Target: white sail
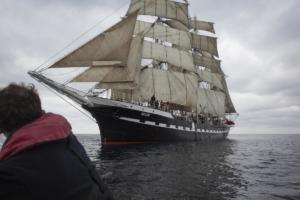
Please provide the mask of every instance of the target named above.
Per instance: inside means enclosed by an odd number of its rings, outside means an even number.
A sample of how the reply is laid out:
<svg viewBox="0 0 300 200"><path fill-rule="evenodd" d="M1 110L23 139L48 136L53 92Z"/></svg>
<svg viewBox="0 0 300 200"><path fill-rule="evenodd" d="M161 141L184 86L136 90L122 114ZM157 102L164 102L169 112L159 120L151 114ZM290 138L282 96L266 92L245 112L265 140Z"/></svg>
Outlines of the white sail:
<svg viewBox="0 0 300 200"><path fill-rule="evenodd" d="M179 21L188 26L189 22L188 13L188 4L167 0L131 0L131 3L129 8L127 12L127 16L137 11L141 15L149 15L156 16L164 18L174 19Z"/></svg>
<svg viewBox="0 0 300 200"><path fill-rule="evenodd" d="M136 21L137 13L132 14L96 37L61 59L54 63L50 68L69 67L73 67L92 66L94 61L120 61L125 65L127 61L128 52L130 47Z"/></svg>
<svg viewBox="0 0 300 200"><path fill-rule="evenodd" d="M198 80L196 75L189 74L185 74L185 78L187 89L187 106L193 109L191 110L193 111L197 111L197 108L196 110L198 100L197 98Z"/></svg>
<svg viewBox="0 0 300 200"><path fill-rule="evenodd" d="M198 88L198 112L209 113L215 116L223 117L225 113L225 95L224 93L212 90L210 90Z"/></svg>
<svg viewBox="0 0 300 200"><path fill-rule="evenodd" d="M181 73L173 71L169 71L168 76L170 84L171 96L171 100L170 102L181 105L186 105L187 103L187 89L185 77L183 73Z"/></svg>
<svg viewBox="0 0 300 200"><path fill-rule="evenodd" d="M228 113L236 113L236 110L231 99L228 88L225 78L222 81L222 82L224 89L226 97L225 100L225 112Z"/></svg>
<svg viewBox="0 0 300 200"><path fill-rule="evenodd" d="M214 26L215 25L211 22L208 22L195 19L190 19L190 21L189 25L191 29L201 30L206 31L213 33L215 33Z"/></svg>
<svg viewBox="0 0 300 200"><path fill-rule="evenodd" d="M225 75L220 65L213 65L215 64L211 65L211 72L215 73L222 76L218 76L218 82L220 81L222 85L222 88L218 88L221 89L225 94L225 112L228 113L236 113L236 110L232 102L229 92L227 84L225 79ZM203 57L206 57L212 59L214 60L212 61L216 61L210 53L203 51L205 52L201 52Z"/></svg>
<svg viewBox="0 0 300 200"><path fill-rule="evenodd" d="M193 53L193 56L195 65L200 66L202 66L211 70L211 72L216 73L223 75L224 75L223 71L221 69L221 61L216 59L211 55L208 53L202 52L202 55L201 55L198 53Z"/></svg>
<svg viewBox="0 0 300 200"><path fill-rule="evenodd" d="M225 93L225 112L228 113L236 113L236 110L232 102L227 85L225 78L225 75L220 66L221 65L213 65L215 64L211 65L210 66L211 71L202 70L198 70L198 73L200 77L200 80L210 83L213 87L215 87L219 90ZM206 56L208 56L207 52L206 55ZM205 57L205 54L203 54L204 55Z"/></svg>
<svg viewBox="0 0 300 200"><path fill-rule="evenodd" d="M167 73L169 72L162 70L152 69L153 81L154 93L158 100L166 101L170 101L171 100L171 96L169 82Z"/></svg>
<svg viewBox="0 0 300 200"><path fill-rule="evenodd" d="M136 86L135 82L138 81L140 67L141 65L142 48L143 40L143 35L137 35L132 41L129 52L127 61L126 66L116 66L116 65L96 67L92 67L76 77L71 81L76 82L99 82L96 88L110 89L114 88L121 89L134 89Z"/></svg>
<svg viewBox="0 0 300 200"><path fill-rule="evenodd" d="M214 116L223 117L225 113L232 113L236 112L230 97L224 74L221 68L221 61L217 59L218 55L217 44L217 38L198 34L197 30L215 33L213 23L189 18L188 13L188 4L169 0L132 0L126 17L118 23L53 64L50 68L67 67L89 67L88 69L74 78L71 82L97 82L95 88L106 89L111 89L111 98L116 100L137 101L148 101L154 94L157 100L184 106L192 111L208 113ZM155 23L137 21L137 15L148 15L160 17ZM151 59L159 63L166 63L169 65L150 65L142 68L142 59ZM200 88L199 82L207 82L211 86L205 89Z"/></svg>
<svg viewBox="0 0 300 200"><path fill-rule="evenodd" d="M128 56L127 62L128 74L130 80L136 80L139 75L141 64L143 49L144 39L144 35L142 34L138 34L132 41L130 49Z"/></svg>
<svg viewBox="0 0 300 200"><path fill-rule="evenodd" d="M195 95L197 92L198 80L196 75L194 74L177 72L175 71L168 71L168 77L171 97L170 102L176 104L183 105L192 108L196 108L197 102L197 95Z"/></svg>
<svg viewBox="0 0 300 200"><path fill-rule="evenodd" d="M217 42L217 38L213 37L200 35L196 34L192 34L192 47L198 49L202 51L206 51L218 57Z"/></svg>
<svg viewBox="0 0 300 200"><path fill-rule="evenodd" d="M135 29L135 33L139 33L144 31L147 30L146 34L145 32L145 37L148 37L157 39L174 44L179 47L182 48L187 49L191 49L191 34L188 32L175 29L165 26L157 24L149 23L150 22L137 21Z"/></svg>
<svg viewBox="0 0 300 200"><path fill-rule="evenodd" d="M201 81L207 82L211 84L213 86L221 90L225 90L224 89L222 81L222 75L210 72L211 71L203 70L198 70L199 77Z"/></svg>
<svg viewBox="0 0 300 200"><path fill-rule="evenodd" d="M154 81L153 77L153 73L152 69L148 68L144 69L143 69L140 74L140 77L137 89L133 91L133 99L139 101L149 101L153 94L155 94Z"/></svg>
<svg viewBox="0 0 300 200"><path fill-rule="evenodd" d="M146 30L148 31L151 27L155 25L155 23L152 23L138 20L137 19L135 27L134 34L137 34L145 31Z"/></svg>
<svg viewBox="0 0 300 200"><path fill-rule="evenodd" d="M100 67L93 67L86 70L82 73L77 76L70 81L72 82L99 82L104 79L107 74L112 71L113 67L114 66L102 66Z"/></svg>
<svg viewBox="0 0 300 200"><path fill-rule="evenodd" d="M148 59L153 59L157 60L161 62L166 62L171 64L172 65L191 71L195 71L195 67L193 62L193 58L192 54L187 51L185 51L170 47L168 47L155 43L153 43L145 41L144 43L143 54L143 58Z"/></svg>
<svg viewBox="0 0 300 200"><path fill-rule="evenodd" d="M71 82L99 82L95 87L95 88L108 89L133 89L137 86L134 82L135 81L128 78L128 71L127 69L123 67L118 67L104 66L102 67L96 67L90 68L71 80Z"/></svg>
<svg viewBox="0 0 300 200"><path fill-rule="evenodd" d="M223 91L225 94L225 112L228 113L236 113L236 110L232 102L227 85L225 78L225 75L222 69L221 68L220 64L218 64L218 60L214 59L212 55L210 53L206 52L201 52L203 56L199 57L201 55L197 54L194 54L194 61L196 64L198 60L199 61L201 62L203 61L207 63L207 65L198 63L198 65L204 66L210 69L213 74L214 72L217 76L212 80L215 80L209 83L211 83L219 89Z"/></svg>
<svg viewBox="0 0 300 200"><path fill-rule="evenodd" d="M176 20L165 20L164 23L173 28L176 29L184 31L189 32L189 28L187 26L180 22Z"/></svg>
<svg viewBox="0 0 300 200"><path fill-rule="evenodd" d="M177 72L171 71L167 71L154 68L147 68L142 70L140 79L139 88L133 91L133 99L140 100L148 101L154 93L156 99L161 100L165 102L168 102L189 107L196 107L197 103L197 95L195 95L197 92L197 77L194 75Z"/></svg>

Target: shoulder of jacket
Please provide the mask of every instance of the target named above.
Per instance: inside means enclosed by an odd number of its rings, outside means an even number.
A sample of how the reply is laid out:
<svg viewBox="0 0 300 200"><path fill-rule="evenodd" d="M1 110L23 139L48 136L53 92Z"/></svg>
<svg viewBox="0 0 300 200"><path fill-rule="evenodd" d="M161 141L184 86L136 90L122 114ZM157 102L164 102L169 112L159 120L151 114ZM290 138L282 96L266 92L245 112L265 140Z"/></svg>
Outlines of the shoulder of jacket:
<svg viewBox="0 0 300 200"><path fill-rule="evenodd" d="M1 160L0 163L0 174L4 173L5 172L16 172L17 170L16 171L18 164L18 160L20 159L16 158L12 157L13 158L10 158L6 160Z"/></svg>

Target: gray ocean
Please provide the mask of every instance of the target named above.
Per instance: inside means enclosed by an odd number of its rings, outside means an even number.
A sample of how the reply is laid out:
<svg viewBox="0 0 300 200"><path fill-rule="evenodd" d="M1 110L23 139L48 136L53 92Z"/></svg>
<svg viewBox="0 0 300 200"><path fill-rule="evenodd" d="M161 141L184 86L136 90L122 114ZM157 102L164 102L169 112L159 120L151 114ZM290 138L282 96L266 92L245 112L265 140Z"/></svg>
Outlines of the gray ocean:
<svg viewBox="0 0 300 200"><path fill-rule="evenodd" d="M235 199L242 200L247 199L266 200L300 200L300 135L258 135L229 135L228 139L224 141L204 143L200 142L192 142L164 144L107 145L101 146L99 135L77 135L84 146L89 156L96 166L104 181L112 191L117 200L198 200L202 199L217 200Z"/></svg>

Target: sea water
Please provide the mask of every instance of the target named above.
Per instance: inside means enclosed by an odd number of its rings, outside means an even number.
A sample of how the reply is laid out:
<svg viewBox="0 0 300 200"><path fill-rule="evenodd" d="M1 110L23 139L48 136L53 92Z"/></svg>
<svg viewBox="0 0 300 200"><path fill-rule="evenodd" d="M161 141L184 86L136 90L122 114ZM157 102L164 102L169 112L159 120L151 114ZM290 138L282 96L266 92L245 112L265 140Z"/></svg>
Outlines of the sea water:
<svg viewBox="0 0 300 200"><path fill-rule="evenodd" d="M117 199L127 200L187 200L214 199L218 200L233 199L244 200L242 199L269 200L284 199L293 200L300 199L300 135L254 135L230 135L227 140L216 142L188 142L164 144L113 145L100 147L99 135L79 135L78 137L85 147L90 157L96 165L105 182L109 187Z"/></svg>
<svg viewBox="0 0 300 200"><path fill-rule="evenodd" d="M284 199L293 200L300 199L300 135L260 135L250 134L248 135L230 135L227 140L216 142L196 142L140 144L106 145L101 146L99 135L77 135L100 174L103 180L112 191L116 199L127 200L187 200L214 199L218 200L235 199L256 199L260 200L269 199Z"/></svg>

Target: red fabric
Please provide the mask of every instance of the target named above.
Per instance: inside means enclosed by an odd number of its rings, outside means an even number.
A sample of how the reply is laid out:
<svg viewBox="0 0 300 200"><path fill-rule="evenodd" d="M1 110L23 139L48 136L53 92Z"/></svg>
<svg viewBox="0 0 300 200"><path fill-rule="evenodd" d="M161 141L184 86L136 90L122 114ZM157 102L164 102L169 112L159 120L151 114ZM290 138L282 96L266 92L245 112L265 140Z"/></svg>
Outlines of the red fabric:
<svg viewBox="0 0 300 200"><path fill-rule="evenodd" d="M235 125L235 123L234 122L230 120L226 120L225 123L227 125Z"/></svg>
<svg viewBox="0 0 300 200"><path fill-rule="evenodd" d="M4 160L18 153L31 148L38 145L45 143L62 139L67 138L71 133L71 126L67 120L62 116L51 113L44 113L40 118L35 121L31 123L26 125L15 132L8 141L0 153L0 160Z"/></svg>

